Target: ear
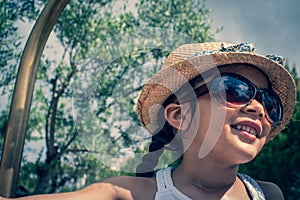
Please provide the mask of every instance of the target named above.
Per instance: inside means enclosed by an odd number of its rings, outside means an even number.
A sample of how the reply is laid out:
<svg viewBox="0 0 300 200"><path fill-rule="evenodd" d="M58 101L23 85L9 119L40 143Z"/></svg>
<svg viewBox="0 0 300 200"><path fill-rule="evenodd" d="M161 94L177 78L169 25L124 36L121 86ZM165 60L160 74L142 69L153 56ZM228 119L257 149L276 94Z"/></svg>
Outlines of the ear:
<svg viewBox="0 0 300 200"><path fill-rule="evenodd" d="M178 104L174 103L170 103L172 104L168 104L165 109L165 118L171 126L172 126L178 130L181 130L185 128L184 124L185 118L184 114L183 105Z"/></svg>

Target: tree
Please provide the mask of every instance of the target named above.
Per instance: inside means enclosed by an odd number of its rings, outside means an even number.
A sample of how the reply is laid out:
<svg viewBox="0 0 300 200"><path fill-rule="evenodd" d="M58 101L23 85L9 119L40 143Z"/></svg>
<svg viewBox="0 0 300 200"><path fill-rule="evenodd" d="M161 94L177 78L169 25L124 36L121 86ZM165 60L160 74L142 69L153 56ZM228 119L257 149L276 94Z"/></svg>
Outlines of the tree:
<svg viewBox="0 0 300 200"><path fill-rule="evenodd" d="M14 81L16 74L16 67L18 59L20 55L19 47L21 43L20 40L21 39L17 32L17 26L15 22L18 20L23 20L27 17L31 17L37 14L37 12L34 6L33 1L29 1L21 0L19 1L13 0L9 1L1 1L0 4L1 13L0 18L1 19L0 24L0 39L1 37L0 46L0 61L1 73L0 86L2 90L2 93L5 93L5 86L11 85Z"/></svg>
<svg viewBox="0 0 300 200"><path fill-rule="evenodd" d="M7 106L5 101L10 98L4 95L11 93L12 87L14 83L16 76L16 68L18 63L18 59L20 55L21 38L18 34L17 29L17 25L14 23L18 20L23 20L27 17L31 16L36 14L36 10L33 5L33 1L26 1L22 0L18 1L13 0L9 1L1 1L0 4L0 61L1 74L0 75L0 92L2 97L0 107L2 109ZM0 144L2 148L4 134L6 129L8 111L1 110L1 131ZM2 149L1 147L0 152L2 155Z"/></svg>
<svg viewBox="0 0 300 200"><path fill-rule="evenodd" d="M24 156L20 177L19 185L26 189L28 193L50 193L60 191L74 190L108 176L120 174L119 171L112 172L110 162L120 163L127 157L127 150L134 152L143 151L143 145L138 142L148 136L142 135L136 125L130 126L129 120L137 122L137 117L134 111L134 102L142 85L149 75L156 72L167 53L182 43L191 42L213 41L213 32L210 27L208 12L203 2L186 0L182 1L175 0L169 1L140 1L132 12L126 10L126 4L116 13L117 5L109 1L90 0L86 1L76 0L69 3L55 27L54 31L63 50L60 60L53 60L49 55L44 55L38 70L36 85L27 131L27 150L31 150L29 141L45 141L45 147L41 149L36 160L32 161ZM32 1L33 8L41 8L45 1ZM28 18L34 18L33 12L27 10ZM117 155L119 160L112 160Z"/></svg>

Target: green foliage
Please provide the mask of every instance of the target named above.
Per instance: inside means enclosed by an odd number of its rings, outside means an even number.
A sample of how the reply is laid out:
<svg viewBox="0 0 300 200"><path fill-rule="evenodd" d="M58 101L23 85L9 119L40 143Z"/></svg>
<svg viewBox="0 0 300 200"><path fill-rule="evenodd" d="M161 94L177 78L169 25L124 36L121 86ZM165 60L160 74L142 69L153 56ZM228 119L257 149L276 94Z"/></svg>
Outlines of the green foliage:
<svg viewBox="0 0 300 200"><path fill-rule="evenodd" d="M255 159L255 160L245 165L241 166L241 171L259 180L270 181L276 183L282 190L284 194L286 199L290 200L294 199L298 199L300 195L300 174L299 170L300 162L300 117L300 106L298 102L297 104L291 121L288 125L284 130L264 147L262 151ZM290 70L293 75L295 79L296 83L300 83L297 74L295 67ZM300 89L298 86L297 91L297 103L300 99ZM286 69L289 69L288 65Z"/></svg>
<svg viewBox="0 0 300 200"><path fill-rule="evenodd" d="M20 41L20 37L17 33L17 29L16 20L22 20L25 18L31 18L36 15L36 11L34 5L34 1L30 0L12 0L8 1L2 0L4 1L0 1L0 39L1 37L0 44L0 67L1 71L0 80L0 86L3 90L6 88L2 86L7 86L13 82L14 82L16 75L16 67L18 59L20 55L20 50L19 48L21 44ZM1 91L5 93L5 90Z"/></svg>
<svg viewBox="0 0 300 200"><path fill-rule="evenodd" d="M0 68L1 72L0 77L0 95L6 95L5 97L1 97L0 110L0 152L2 155L2 145L4 141L4 136L6 129L7 125L9 108L7 105L6 98L9 102L11 94L11 89L16 77L16 69L20 52L19 48L21 44L20 39L21 39L17 32L17 28L16 21L24 19L25 14L27 17L27 10L35 10L31 5L32 1L14 0L7 1L3 0L4 1L0 1Z"/></svg>
<svg viewBox="0 0 300 200"><path fill-rule="evenodd" d="M208 10L203 2L187 0L183 1L140 1L136 6L137 14L125 10L119 13L114 12L116 2L95 0L73 0L68 4L55 27L54 32L63 51L58 60L54 60L47 55L43 55L38 71L37 78L27 131L25 151L37 154L34 161L28 157L23 158L19 181L19 186L28 191L24 195L31 193L48 193L75 190L109 176L119 175L124 172L115 171L111 169L110 162L120 162L120 160L114 160L114 156L122 156L126 154L125 150L130 149L136 152L143 152L145 145L140 143L141 138L146 139L136 127L128 125L129 120L137 123L137 116L134 110L135 101L138 93L147 78L158 70L168 52L183 43L190 42L200 42L213 40L213 34L208 16ZM34 19L45 4L45 0L36 1L16 1L11 5L2 10L5 21L4 26L1 20L1 31L6 30L11 36L7 37L1 32L1 38L17 41L15 21L20 19ZM15 79L15 68L19 58L17 49L18 44L5 47L8 51L1 51L0 55L10 60L1 60L1 68L7 69L1 78L3 82L0 86L7 84ZM30 145L40 143L46 144L38 152ZM2 114L1 119L1 128L5 128L7 115ZM125 166L129 169L137 162L133 161ZM82 94L93 94L91 98ZM91 109L90 103L97 105ZM76 119L73 114L75 111L78 115ZM73 102L79 109L72 107ZM7 21L6 15L12 17ZM166 160L171 155L166 154ZM80 94L85 98L79 99ZM162 166L164 161L162 157Z"/></svg>
<svg viewBox="0 0 300 200"><path fill-rule="evenodd" d="M209 10L205 6L204 1L196 0L197 1L183 0L158 1L156 0L142 0L140 3L139 16L143 23L146 23L148 26L164 28L171 28L177 32L182 32L190 36L193 41L196 42L213 41L213 34L211 30L209 18L208 19Z"/></svg>
<svg viewBox="0 0 300 200"><path fill-rule="evenodd" d="M7 110L3 110L5 111L1 111L0 116L0 146L2 147L4 143L5 133L7 127L8 119L8 114ZM2 148L0 148L0 155L2 155Z"/></svg>

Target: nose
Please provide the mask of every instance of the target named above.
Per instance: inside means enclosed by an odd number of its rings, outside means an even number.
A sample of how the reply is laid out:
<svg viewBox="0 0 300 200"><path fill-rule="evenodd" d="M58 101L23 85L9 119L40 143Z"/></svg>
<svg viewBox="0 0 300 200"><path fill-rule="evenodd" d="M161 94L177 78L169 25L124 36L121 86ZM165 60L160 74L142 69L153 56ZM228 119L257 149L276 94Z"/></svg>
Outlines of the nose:
<svg viewBox="0 0 300 200"><path fill-rule="evenodd" d="M246 105L241 108L242 112L250 114L260 119L264 117L265 115L265 111L264 107L260 102L255 99L253 100Z"/></svg>

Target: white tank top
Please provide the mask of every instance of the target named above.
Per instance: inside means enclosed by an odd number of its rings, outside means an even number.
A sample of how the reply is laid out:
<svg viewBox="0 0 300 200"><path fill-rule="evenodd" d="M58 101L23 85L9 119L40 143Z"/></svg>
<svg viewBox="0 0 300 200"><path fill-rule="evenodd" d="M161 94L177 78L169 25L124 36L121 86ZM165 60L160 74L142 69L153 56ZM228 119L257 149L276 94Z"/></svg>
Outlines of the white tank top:
<svg viewBox="0 0 300 200"><path fill-rule="evenodd" d="M187 196L179 191L174 185L171 176L171 170L172 170L169 166L169 168L159 170L156 174L157 191L155 196L155 200L193 200ZM252 200L265 200L265 197L262 190L254 179L244 174L238 174L238 176L244 184L247 189Z"/></svg>

